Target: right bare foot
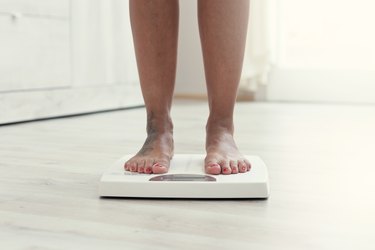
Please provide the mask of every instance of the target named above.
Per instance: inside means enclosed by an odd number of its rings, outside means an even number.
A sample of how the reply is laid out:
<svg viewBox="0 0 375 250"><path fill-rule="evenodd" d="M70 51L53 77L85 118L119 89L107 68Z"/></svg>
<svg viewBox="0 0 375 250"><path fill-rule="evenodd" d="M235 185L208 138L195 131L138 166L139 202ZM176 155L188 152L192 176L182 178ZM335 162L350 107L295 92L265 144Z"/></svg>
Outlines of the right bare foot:
<svg viewBox="0 0 375 250"><path fill-rule="evenodd" d="M146 139L144 144L137 154L127 161L124 166L125 170L135 172L150 174L160 174L168 172L171 158L173 157L173 134L172 129L158 129L152 128L152 125L148 125L148 135Z"/></svg>

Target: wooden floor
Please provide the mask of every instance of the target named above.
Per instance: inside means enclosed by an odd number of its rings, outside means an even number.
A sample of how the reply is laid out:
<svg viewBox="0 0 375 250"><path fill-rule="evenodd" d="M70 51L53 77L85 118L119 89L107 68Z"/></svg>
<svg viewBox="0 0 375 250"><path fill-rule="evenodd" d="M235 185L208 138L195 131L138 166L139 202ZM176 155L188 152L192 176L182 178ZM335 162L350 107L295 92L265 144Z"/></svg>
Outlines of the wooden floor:
<svg viewBox="0 0 375 250"><path fill-rule="evenodd" d="M64 119L0 127L0 249L202 249L375 249L375 106L366 106L260 103L247 104L239 103L236 110L236 138L242 153L260 155L268 166L271 186L271 197L267 200L158 200L136 199L100 199L97 194L98 181L102 172L115 160L125 153L136 152L143 142L145 122L144 108L139 109ZM208 108L204 102L180 102L175 103L173 113L175 132L176 153L204 153L204 127Z"/></svg>

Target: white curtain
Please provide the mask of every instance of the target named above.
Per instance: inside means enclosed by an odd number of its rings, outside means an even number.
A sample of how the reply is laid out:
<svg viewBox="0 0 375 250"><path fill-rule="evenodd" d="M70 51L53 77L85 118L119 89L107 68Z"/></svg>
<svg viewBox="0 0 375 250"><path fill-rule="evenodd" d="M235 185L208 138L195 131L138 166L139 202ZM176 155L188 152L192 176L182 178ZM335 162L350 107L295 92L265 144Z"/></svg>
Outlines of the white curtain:
<svg viewBox="0 0 375 250"><path fill-rule="evenodd" d="M270 25L270 21L269 10L270 12L269 0L250 0L250 14L246 47L242 74L239 92L256 92L260 85L265 85L268 81L268 73L270 69L271 58Z"/></svg>

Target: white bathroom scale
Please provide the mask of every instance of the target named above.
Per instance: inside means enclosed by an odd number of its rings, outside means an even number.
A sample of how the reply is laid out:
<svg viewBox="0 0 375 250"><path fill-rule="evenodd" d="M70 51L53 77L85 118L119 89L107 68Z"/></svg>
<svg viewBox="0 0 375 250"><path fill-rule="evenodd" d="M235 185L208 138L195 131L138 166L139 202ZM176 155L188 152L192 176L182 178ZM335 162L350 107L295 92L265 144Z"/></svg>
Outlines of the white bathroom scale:
<svg viewBox="0 0 375 250"><path fill-rule="evenodd" d="M102 197L121 197L144 198L202 198L207 199L211 198L218 199L249 198L267 198L269 195L269 185L267 168L264 162L257 156L245 156L251 164L251 169L249 172L227 175L212 175L204 173L204 155L194 154L176 154L171 161L169 172L165 174L152 174L136 173L124 170L124 163L133 155L126 155L117 161L102 175L99 185L99 195Z"/></svg>

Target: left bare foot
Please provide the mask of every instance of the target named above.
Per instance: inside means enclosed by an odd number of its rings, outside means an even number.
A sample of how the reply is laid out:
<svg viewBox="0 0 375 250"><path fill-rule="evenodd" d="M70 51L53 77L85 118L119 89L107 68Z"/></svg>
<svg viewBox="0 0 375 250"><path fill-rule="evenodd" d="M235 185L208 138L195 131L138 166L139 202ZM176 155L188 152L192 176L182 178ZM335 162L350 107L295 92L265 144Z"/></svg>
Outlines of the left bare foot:
<svg viewBox="0 0 375 250"><path fill-rule="evenodd" d="M207 130L206 143L206 150L207 154L205 160L205 170L207 174L231 174L244 173L250 171L251 165L249 161L240 153L237 147L233 138L233 126L221 126L223 125L208 122L206 132Z"/></svg>

